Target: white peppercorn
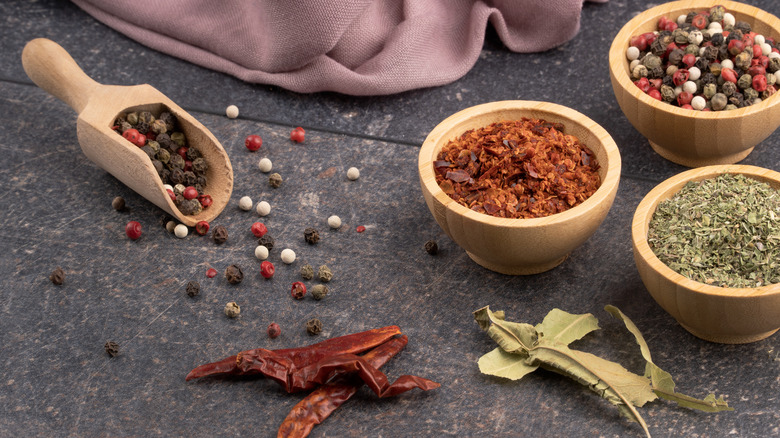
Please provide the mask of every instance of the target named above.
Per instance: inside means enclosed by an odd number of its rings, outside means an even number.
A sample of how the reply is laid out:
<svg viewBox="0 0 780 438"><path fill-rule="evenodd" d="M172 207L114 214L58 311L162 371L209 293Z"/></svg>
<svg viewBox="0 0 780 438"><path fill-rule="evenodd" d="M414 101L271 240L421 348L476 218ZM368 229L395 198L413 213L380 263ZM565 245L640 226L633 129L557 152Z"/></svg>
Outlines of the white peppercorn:
<svg viewBox="0 0 780 438"><path fill-rule="evenodd" d="M350 167L347 172L347 175L348 179L353 181L358 179L360 175L360 170L355 167Z"/></svg>
<svg viewBox="0 0 780 438"><path fill-rule="evenodd" d="M239 201L239 208L245 211L248 211L252 209L253 203L252 199L248 196L243 196Z"/></svg>
<svg viewBox="0 0 780 438"><path fill-rule="evenodd" d="M290 264L294 262L296 257L295 253L292 249L286 248L281 252L281 260L286 264Z"/></svg>
<svg viewBox="0 0 780 438"><path fill-rule="evenodd" d="M255 249L254 253L256 258L260 260L265 260L269 257L269 252L268 248L262 245L258 245Z"/></svg>
<svg viewBox="0 0 780 438"><path fill-rule="evenodd" d="M271 209L271 208L270 204L266 201L261 201L257 204L256 209L256 211L259 216L266 216L270 213Z"/></svg>
<svg viewBox="0 0 780 438"><path fill-rule="evenodd" d="M271 171L273 166L271 160L268 158L261 158L258 163L258 167L260 171L266 173Z"/></svg>
<svg viewBox="0 0 780 438"><path fill-rule="evenodd" d="M704 97L700 96L695 96L691 101L691 105L694 110L701 110L705 108L706 106L706 101Z"/></svg>
<svg viewBox="0 0 780 438"><path fill-rule="evenodd" d="M331 228L336 229L340 228L342 224L340 217L336 215L331 215L327 220L328 224Z"/></svg>
<svg viewBox="0 0 780 438"><path fill-rule="evenodd" d="M179 224L174 227L174 234L179 238L185 238L188 234L189 230L187 226L183 224Z"/></svg>
<svg viewBox="0 0 780 438"><path fill-rule="evenodd" d="M626 51L626 58L630 61L636 60L639 56L640 55L640 51L637 47L633 46L630 46Z"/></svg>
<svg viewBox="0 0 780 438"><path fill-rule="evenodd" d="M235 105L229 105L226 109L226 115L227 117L232 119L237 118L239 114L239 110L237 106Z"/></svg>

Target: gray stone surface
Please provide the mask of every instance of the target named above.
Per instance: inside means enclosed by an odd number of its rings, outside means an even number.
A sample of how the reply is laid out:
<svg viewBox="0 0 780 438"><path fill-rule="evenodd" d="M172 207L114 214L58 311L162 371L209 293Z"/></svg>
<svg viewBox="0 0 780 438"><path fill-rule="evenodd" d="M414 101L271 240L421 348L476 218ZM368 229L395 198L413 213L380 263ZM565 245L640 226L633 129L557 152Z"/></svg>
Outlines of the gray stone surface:
<svg viewBox="0 0 780 438"><path fill-rule="evenodd" d="M537 54L511 54L490 31L480 60L464 78L446 86L375 98L356 98L328 93L301 95L269 86L248 84L148 49L102 25L70 3L52 0L0 2L0 149L4 155L0 163L0 235L4 241L0 266L0 436L273 436L285 415L304 394L289 395L264 379L211 379L184 383L184 376L194 367L253 347L284 348L386 325L398 324L411 340L405 350L383 368L393 378L409 372L441 382L439 390L379 400L365 388L314 431L313 436L642 436L639 426L619 417L617 410L581 386L549 372L537 372L516 383L479 374L475 361L495 346L473 321L470 312L485 305L505 310L510 319L538 323L551 308L597 315L603 328L574 346L618 361L639 374L644 368L633 338L602 309L608 303L620 307L644 333L656 363L676 377L679 391L702 397L711 391L724 395L736 411L717 414L693 412L662 401L641 408L654 436L740 437L779 436L780 336L747 345L719 345L699 340L686 332L650 298L639 278L632 259L629 226L635 206L655 184L685 169L656 155L622 115L612 94L607 67L608 45L623 23L648 5L635 0L585 5L579 37L557 49ZM416 175L417 150L429 130L452 112L480 103L506 99L546 100L576 108L606 128L618 143L623 159L623 175L615 204L599 231L554 271L527 277L503 276L476 266L439 228L424 205ZM20 55L26 40L47 36L64 46L91 77L105 84L151 83L204 123L228 150L236 175L232 202L214 224L227 226L231 238L222 246L196 234L179 240L161 227L162 212L84 158L77 143L74 111L32 84L21 68ZM330 297L322 301L292 301L288 291L302 264L327 265L334 271ZM277 242L270 256L278 271L272 281L261 278L249 226L262 219ZM780 133L775 132L742 163L780 168ZM280 189L271 189L255 163L266 155L286 180ZM243 195L272 203L272 214L264 219L236 207ZM230 286L222 273L233 263L243 267L246 280ZM252 154L243 147L243 137L254 132L264 138L263 150ZM124 237L127 220L141 221L145 234L136 242ZM304 323L315 315L325 324L317 339L305 334ZM323 239L314 247L303 242L303 229L312 226L319 229ZM238 301L242 317L229 321L221 311L227 301ZM288 131L296 125L308 129L305 144L291 144ZM47 275L59 265L68 275L63 286L52 286ZM290 267L280 262L279 252L289 246L299 257ZM191 300L184 291L188 280L200 281L201 295ZM264 330L273 320L282 326L282 336L269 341ZM102 348L108 339L120 343L120 355L110 359ZM118 213L110 207L114 196L124 196L130 211ZM345 223L338 232L327 228L326 217L337 213ZM222 114L229 103L239 105L242 117L231 121ZM422 249L428 239L438 240L441 254L431 257ZM777 1L750 2L778 15ZM361 170L360 180L348 181L345 170L353 165ZM221 273L211 280L204 276L210 266Z"/></svg>

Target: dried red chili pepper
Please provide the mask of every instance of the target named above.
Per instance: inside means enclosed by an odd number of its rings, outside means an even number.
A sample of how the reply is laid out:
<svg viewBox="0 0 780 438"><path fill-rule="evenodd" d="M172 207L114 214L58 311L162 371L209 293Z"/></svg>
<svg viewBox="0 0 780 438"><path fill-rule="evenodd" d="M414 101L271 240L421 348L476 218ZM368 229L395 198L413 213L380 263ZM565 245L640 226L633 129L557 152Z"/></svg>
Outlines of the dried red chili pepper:
<svg viewBox="0 0 780 438"><path fill-rule="evenodd" d="M363 383L347 376L336 381L319 387L294 406L279 428L277 437L300 438L307 437L315 425L320 424L334 411L353 396ZM407 336L403 335L386 342L367 352L363 357L368 363L377 368L381 367L404 348L408 341Z"/></svg>

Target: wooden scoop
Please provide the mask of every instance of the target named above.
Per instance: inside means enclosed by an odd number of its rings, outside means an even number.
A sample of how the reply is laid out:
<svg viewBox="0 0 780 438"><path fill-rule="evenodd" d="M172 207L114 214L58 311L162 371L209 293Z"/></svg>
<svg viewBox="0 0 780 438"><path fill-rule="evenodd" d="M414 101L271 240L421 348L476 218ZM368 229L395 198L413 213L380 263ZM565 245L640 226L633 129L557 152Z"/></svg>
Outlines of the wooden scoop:
<svg viewBox="0 0 780 438"><path fill-rule="evenodd" d="M202 220L210 222L217 217L229 201L233 186L233 173L229 158L218 140L199 122L159 91L147 84L131 86L101 85L83 72L70 55L59 45L51 40L40 38L27 43L22 54L22 62L25 71L35 84L69 105L78 113L77 126L77 136L82 150L88 158L145 198L172 215L183 224L191 226ZM199 150L208 165L205 193L212 197L214 203L197 215L183 215L172 201L151 161L146 153L112 129L118 114L145 110L157 115L166 110L174 115L189 144Z"/></svg>

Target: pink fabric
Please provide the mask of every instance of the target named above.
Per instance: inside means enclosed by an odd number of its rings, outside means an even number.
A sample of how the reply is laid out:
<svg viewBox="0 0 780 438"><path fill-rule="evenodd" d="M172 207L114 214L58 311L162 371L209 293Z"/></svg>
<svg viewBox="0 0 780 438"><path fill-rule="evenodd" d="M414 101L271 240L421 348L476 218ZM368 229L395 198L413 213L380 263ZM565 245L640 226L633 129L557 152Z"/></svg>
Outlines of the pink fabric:
<svg viewBox="0 0 780 438"><path fill-rule="evenodd" d="M466 74L479 58L488 21L493 25L504 44L512 51L521 52L543 51L560 45L574 37L579 29L583 1L607 2L607 0L285 0L184 0L170 1L148 0L72 0L75 4L100 21L146 46L207 68L230 74L248 82L275 85L298 92L334 91L352 95L380 95L449 83Z"/></svg>

